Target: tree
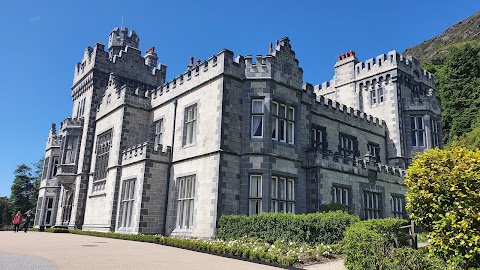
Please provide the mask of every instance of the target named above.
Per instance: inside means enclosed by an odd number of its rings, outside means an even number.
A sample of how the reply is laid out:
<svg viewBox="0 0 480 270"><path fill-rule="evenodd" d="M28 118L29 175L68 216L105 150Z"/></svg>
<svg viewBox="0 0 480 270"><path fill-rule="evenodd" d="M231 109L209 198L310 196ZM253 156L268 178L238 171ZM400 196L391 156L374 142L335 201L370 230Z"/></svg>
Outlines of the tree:
<svg viewBox="0 0 480 270"><path fill-rule="evenodd" d="M11 188L11 196L12 206L14 211L21 211L23 212L33 208L35 205L31 204L36 200L33 197L35 193L35 185L34 181L35 179L32 175L31 168L24 164L18 166L14 173L15 174L15 178Z"/></svg>
<svg viewBox="0 0 480 270"><path fill-rule="evenodd" d="M1 229L6 225L10 225L12 222L13 211L12 211L9 199L5 196L6 197L0 197L0 229Z"/></svg>
<svg viewBox="0 0 480 270"><path fill-rule="evenodd" d="M408 171L405 182L408 188L406 195L408 200L407 208L411 213L410 217L426 230L433 251L448 261L453 264L456 257L463 261L463 269L474 267L480 267L480 150L473 151L460 147L454 147L448 150L431 149L416 156Z"/></svg>
<svg viewBox="0 0 480 270"><path fill-rule="evenodd" d="M463 135L459 138L451 143L453 147L457 147L459 146L464 147L470 150L476 150L480 149L480 126L479 124L476 128L469 132Z"/></svg>
<svg viewBox="0 0 480 270"><path fill-rule="evenodd" d="M480 119L480 113L478 109L480 106L480 45L472 43L466 43L449 48L449 54L438 64L431 64L426 66L426 69L434 73L437 86L437 90L442 112L442 126L444 138L444 142L448 143L477 127Z"/></svg>
<svg viewBox="0 0 480 270"><path fill-rule="evenodd" d="M39 162L33 163L34 169L34 174L33 178L34 182L34 188L31 193L30 196L31 200L31 204L35 207L37 206L38 195L39 193L40 183L42 179L43 168L44 164L44 158L43 158L38 161Z"/></svg>

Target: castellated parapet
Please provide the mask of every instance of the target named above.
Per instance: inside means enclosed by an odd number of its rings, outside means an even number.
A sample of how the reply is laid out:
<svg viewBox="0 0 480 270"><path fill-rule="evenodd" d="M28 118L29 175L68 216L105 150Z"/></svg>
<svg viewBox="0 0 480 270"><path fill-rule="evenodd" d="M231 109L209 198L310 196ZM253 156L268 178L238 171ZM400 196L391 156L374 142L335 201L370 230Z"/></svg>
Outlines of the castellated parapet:
<svg viewBox="0 0 480 270"><path fill-rule="evenodd" d="M159 145L158 149L162 149L159 151L155 151L153 146L154 145L148 142L143 143L139 144L122 151L122 161L121 165L123 166L142 161L149 160L155 161L163 163L168 163L170 158L171 152L171 147L169 146L163 148L163 146Z"/></svg>
<svg viewBox="0 0 480 270"><path fill-rule="evenodd" d="M405 56L393 50L385 54L381 54L374 58L370 58L363 62L358 61L354 54L339 58L335 65L335 69L349 62L354 62L354 69L352 73L353 77L351 79L341 83L342 84L335 83L335 79L314 86L315 92L322 95L334 92L335 88L352 82L361 80L370 81L374 80L379 81L379 76L383 74L383 78L388 75L393 78L397 76L396 68L414 77L418 82L422 82L428 86L434 88L434 79L433 74L420 67L419 61L415 58L411 56ZM339 76L336 73L334 78Z"/></svg>
<svg viewBox="0 0 480 270"><path fill-rule="evenodd" d="M184 73L177 76L171 80L153 90L152 90L145 94L150 97L152 101L152 107L155 107L198 87L200 87L207 82L217 79L220 74L224 71L225 67L224 63L226 54L228 54L228 50L222 50L216 55L209 57L208 60L200 61L197 65L189 67ZM233 54L231 54L232 58Z"/></svg>
<svg viewBox="0 0 480 270"><path fill-rule="evenodd" d="M319 114L324 114L330 111L338 115L339 113L343 114L347 118L351 119L345 122L352 122L356 125L360 127L374 131L379 134L383 134L385 130L385 121L383 120L348 106L342 104L331 99L320 96L316 96L316 100L315 105L312 109L317 110Z"/></svg>
<svg viewBox="0 0 480 270"><path fill-rule="evenodd" d="M338 152L333 153L331 150L324 151L317 149L307 150L307 158L305 166L308 167L313 167L317 166L320 167L357 175L364 177L368 177L369 171L377 171L377 179L386 182L404 185L404 180L403 178L406 174L406 170L393 166L377 163L374 159L364 158L354 158L345 156Z"/></svg>
<svg viewBox="0 0 480 270"><path fill-rule="evenodd" d="M93 47L88 47L85 51L81 62L76 65L74 75L72 90L75 92L80 88L78 84L80 82L95 69L108 74L113 70L121 77L140 82L148 87L153 88L164 83L166 72L166 66L161 64L155 67L149 59L152 54L147 54L144 59L141 55L141 51L133 47L127 46L120 50L118 54L110 58L108 52L104 51L105 45L98 43Z"/></svg>

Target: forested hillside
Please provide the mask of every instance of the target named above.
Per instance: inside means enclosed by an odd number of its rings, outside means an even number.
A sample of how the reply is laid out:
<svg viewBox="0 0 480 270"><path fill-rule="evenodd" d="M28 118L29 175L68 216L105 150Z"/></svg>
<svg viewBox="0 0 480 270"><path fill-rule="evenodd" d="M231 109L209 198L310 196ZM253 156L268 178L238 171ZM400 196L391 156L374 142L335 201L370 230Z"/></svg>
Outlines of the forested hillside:
<svg viewBox="0 0 480 270"><path fill-rule="evenodd" d="M480 127L480 12L467 19L449 28L444 33L407 50L403 53L413 55L421 61L422 66L434 74L437 87L437 94L441 105L442 113L442 122L444 134L444 142L450 144L455 140L461 140L465 141L478 140L474 145L478 145L480 140L468 132Z"/></svg>

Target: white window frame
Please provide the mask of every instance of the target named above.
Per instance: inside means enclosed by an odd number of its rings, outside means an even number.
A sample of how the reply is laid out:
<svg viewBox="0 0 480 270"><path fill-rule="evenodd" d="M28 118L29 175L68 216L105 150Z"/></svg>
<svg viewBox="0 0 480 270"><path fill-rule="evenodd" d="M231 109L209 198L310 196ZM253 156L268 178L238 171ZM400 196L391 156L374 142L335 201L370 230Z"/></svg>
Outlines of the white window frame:
<svg viewBox="0 0 480 270"><path fill-rule="evenodd" d="M323 129L317 128L312 128L312 147L315 148L320 148L321 145L322 147L323 141Z"/></svg>
<svg viewBox="0 0 480 270"><path fill-rule="evenodd" d="M332 203L339 204L349 207L350 205L350 189L348 188L335 185L333 185L332 188Z"/></svg>
<svg viewBox="0 0 480 270"><path fill-rule="evenodd" d="M122 193L121 204L122 202L121 210L122 208L121 217L122 217L120 227L125 228L127 228L132 227L133 213L134 204L135 200L135 179L131 179L127 180L124 180L122 184Z"/></svg>
<svg viewBox="0 0 480 270"><path fill-rule="evenodd" d="M264 100L262 99L252 99L251 108L251 138L263 138L264 122ZM257 120L258 123L258 120L260 124L256 129L254 124ZM255 104L260 105L258 108L262 108L258 111L256 109ZM259 130L260 134L257 133Z"/></svg>
<svg viewBox="0 0 480 270"><path fill-rule="evenodd" d="M272 104L272 139L278 141L290 144L294 144L295 140L295 108L288 105L273 101Z"/></svg>
<svg viewBox="0 0 480 270"><path fill-rule="evenodd" d="M380 147L377 145L373 143L368 143L367 146L367 150L373 157L378 158L380 157ZM377 160L378 163L381 160Z"/></svg>
<svg viewBox="0 0 480 270"><path fill-rule="evenodd" d="M341 149L354 152L354 140L350 138L342 136L340 138L340 143Z"/></svg>
<svg viewBox="0 0 480 270"><path fill-rule="evenodd" d="M163 149L159 149L159 145L163 143L164 124L164 120L163 118L155 122L155 126L154 143L154 150L156 151L160 150L161 151Z"/></svg>
<svg viewBox="0 0 480 270"><path fill-rule="evenodd" d="M395 218L404 218L405 216L405 198L400 196L396 196L392 195L391 201L392 211L392 217Z"/></svg>
<svg viewBox="0 0 480 270"><path fill-rule="evenodd" d="M185 117L184 122L185 130L184 128L185 135L185 139L183 145L183 146L187 146L195 144L196 140L197 119L198 115L197 104L195 104L190 106L185 109Z"/></svg>
<svg viewBox="0 0 480 270"><path fill-rule="evenodd" d="M284 212L295 213L295 180L291 178L282 177L278 176L272 176L271 183L271 197L270 212Z"/></svg>
<svg viewBox="0 0 480 270"><path fill-rule="evenodd" d="M364 219L377 219L381 217L381 207L382 203L381 198L381 193L377 192L365 191L363 193L363 200Z"/></svg>
<svg viewBox="0 0 480 270"><path fill-rule="evenodd" d="M258 214L262 212L262 175L250 175L249 186L249 215L253 215Z"/></svg>
<svg viewBox="0 0 480 270"><path fill-rule="evenodd" d="M279 103L274 101L272 103L272 139L278 141L279 139L279 117L278 119Z"/></svg>
<svg viewBox="0 0 480 270"><path fill-rule="evenodd" d="M424 116L411 116L411 118L412 146L417 147L424 147L427 145L426 144L425 123L423 117ZM423 143L421 145L420 142L420 138L422 138Z"/></svg>
<svg viewBox="0 0 480 270"><path fill-rule="evenodd" d="M178 183L179 191L178 195L177 204L177 215L176 228L181 229L191 229L193 226L195 204L196 182L196 175L192 175L184 177L178 178Z"/></svg>
<svg viewBox="0 0 480 270"><path fill-rule="evenodd" d="M438 147L439 145L439 123L434 119L430 119L430 123L432 138L432 147Z"/></svg>

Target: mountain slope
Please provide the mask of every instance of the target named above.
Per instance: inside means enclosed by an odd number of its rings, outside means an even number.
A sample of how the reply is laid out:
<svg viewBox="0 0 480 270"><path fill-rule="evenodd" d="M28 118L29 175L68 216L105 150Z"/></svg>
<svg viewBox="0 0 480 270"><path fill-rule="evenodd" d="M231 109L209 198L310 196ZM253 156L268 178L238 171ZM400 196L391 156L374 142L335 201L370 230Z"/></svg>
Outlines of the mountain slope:
<svg viewBox="0 0 480 270"><path fill-rule="evenodd" d="M438 65L448 53L451 46L459 45L468 42L480 43L480 12L477 12L472 16L448 28L441 34L418 45L408 48L404 52L403 54L412 55L418 59L423 63L433 63Z"/></svg>
<svg viewBox="0 0 480 270"><path fill-rule="evenodd" d="M423 67L434 74L437 87L437 94L442 112L442 128L444 137L444 143L448 145L457 140L469 141L468 138L476 136L475 130L480 129L480 11L476 14L450 27L441 34L416 46L407 49L404 54L415 56L421 62Z"/></svg>

